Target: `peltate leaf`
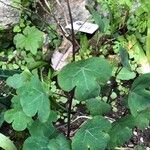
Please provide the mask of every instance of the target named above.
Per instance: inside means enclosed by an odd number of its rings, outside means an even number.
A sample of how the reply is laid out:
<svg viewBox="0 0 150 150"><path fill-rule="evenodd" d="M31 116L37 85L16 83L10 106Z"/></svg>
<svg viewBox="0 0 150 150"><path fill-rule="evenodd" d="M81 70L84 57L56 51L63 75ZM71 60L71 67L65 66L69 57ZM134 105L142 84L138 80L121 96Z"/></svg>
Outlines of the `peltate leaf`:
<svg viewBox="0 0 150 150"><path fill-rule="evenodd" d="M12 123L12 126L14 130L18 131L22 131L28 127L26 126L32 122L32 118L26 115L23 111L20 104L20 100L19 97L15 96L14 96L12 100L13 106L15 108L7 110L4 115L5 122L6 120L8 123Z"/></svg>
<svg viewBox="0 0 150 150"><path fill-rule="evenodd" d="M96 116L92 119L87 121L87 123L80 128L73 138L72 143L72 150L89 150L87 149L94 150L105 150L106 147L110 139L110 138L107 132L110 130L111 126L110 122L107 120L105 118Z"/></svg>
<svg viewBox="0 0 150 150"><path fill-rule="evenodd" d="M71 146L69 141L61 134L59 135L55 138L54 138L49 141L48 148L50 150L71 150L71 147L69 146Z"/></svg>
<svg viewBox="0 0 150 150"><path fill-rule="evenodd" d="M35 77L32 77L31 81L24 86L23 86L17 90L17 92L20 97L21 107L22 105L23 110L27 116L31 117L35 116L36 113L38 113L38 117L41 122L46 122L48 120L50 112L50 104L48 96L43 89L42 85L39 79Z"/></svg>
<svg viewBox="0 0 150 150"><path fill-rule="evenodd" d="M60 87L65 91L71 91L74 87L75 89L75 98L79 100L84 100L92 98L98 96L100 91L100 85L104 85L107 82L111 75L112 71L112 69L108 62L105 59L93 57L86 60L83 60L76 62L71 63L64 67L60 72L58 76L58 82Z"/></svg>
<svg viewBox="0 0 150 150"><path fill-rule="evenodd" d="M37 51L37 49L41 47L43 40L43 33L39 30L33 26L34 27L30 27L28 26L24 29L23 34L18 33L14 38L14 42L17 48L25 49L25 50L29 51L33 54L36 55Z"/></svg>

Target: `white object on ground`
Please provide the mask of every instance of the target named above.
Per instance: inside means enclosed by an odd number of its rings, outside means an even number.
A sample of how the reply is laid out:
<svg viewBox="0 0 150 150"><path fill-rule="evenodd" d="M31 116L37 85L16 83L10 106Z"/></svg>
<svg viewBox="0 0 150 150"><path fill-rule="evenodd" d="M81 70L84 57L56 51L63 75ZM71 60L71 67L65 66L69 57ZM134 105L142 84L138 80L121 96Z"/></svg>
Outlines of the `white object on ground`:
<svg viewBox="0 0 150 150"><path fill-rule="evenodd" d="M97 26L99 25L87 22L79 21L77 21L73 23L73 27L75 31L78 31L90 34L92 34L96 31L97 31L99 27ZM70 24L65 27L67 29L71 29L71 24Z"/></svg>

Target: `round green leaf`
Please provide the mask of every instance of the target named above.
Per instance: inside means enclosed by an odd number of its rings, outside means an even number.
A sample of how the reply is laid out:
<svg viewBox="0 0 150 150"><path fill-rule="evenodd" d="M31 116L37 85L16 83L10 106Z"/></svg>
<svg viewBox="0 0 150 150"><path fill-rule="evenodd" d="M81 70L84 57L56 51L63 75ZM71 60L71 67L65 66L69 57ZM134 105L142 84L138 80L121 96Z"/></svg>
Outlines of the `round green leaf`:
<svg viewBox="0 0 150 150"><path fill-rule="evenodd" d="M15 43L17 48L19 48L24 49L25 47L25 50L29 51L33 54L36 55L37 53L37 49L41 47L43 40L43 33L39 30L33 26L34 27L30 27L28 26L24 29L23 34L18 33L14 38L14 43Z"/></svg>
<svg viewBox="0 0 150 150"><path fill-rule="evenodd" d="M58 76L58 83L61 88L65 91L71 91L74 87L75 89L75 95L76 99L80 100L84 100L98 96L100 91L100 85L104 85L107 82L111 75L112 71L112 69L110 65L106 60L101 58L94 57L86 60L83 60L76 62L71 63L64 67L60 72Z"/></svg>

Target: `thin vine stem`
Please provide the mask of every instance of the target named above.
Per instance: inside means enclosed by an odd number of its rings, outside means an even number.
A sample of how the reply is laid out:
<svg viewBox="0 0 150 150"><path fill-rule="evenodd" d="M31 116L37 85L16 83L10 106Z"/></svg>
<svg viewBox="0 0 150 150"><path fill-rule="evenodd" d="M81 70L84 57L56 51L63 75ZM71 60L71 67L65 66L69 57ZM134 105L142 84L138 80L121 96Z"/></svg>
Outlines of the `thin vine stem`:
<svg viewBox="0 0 150 150"><path fill-rule="evenodd" d="M72 56L74 62L75 60L75 50L76 42L74 29L73 24L73 19L71 11L70 4L69 0L66 0L69 14L71 26L71 30L72 40L72 47L73 45L72 52Z"/></svg>
<svg viewBox="0 0 150 150"><path fill-rule="evenodd" d="M74 30L73 23L73 19L71 11L70 4L69 0L66 0L67 5L70 19L71 27L71 34L72 40L71 38L72 48L72 60L74 63L75 59L75 52L76 42ZM70 129L71 121L71 114L72 104L74 96L75 88L73 88L68 94L68 113L67 120L68 118L67 123L67 137L70 138L70 134L71 128Z"/></svg>
<svg viewBox="0 0 150 150"><path fill-rule="evenodd" d="M70 133L71 129L70 124L71 126L71 115L72 103L73 101L75 88L69 92L68 95L68 106L67 119L68 119L67 122L67 137L70 138Z"/></svg>

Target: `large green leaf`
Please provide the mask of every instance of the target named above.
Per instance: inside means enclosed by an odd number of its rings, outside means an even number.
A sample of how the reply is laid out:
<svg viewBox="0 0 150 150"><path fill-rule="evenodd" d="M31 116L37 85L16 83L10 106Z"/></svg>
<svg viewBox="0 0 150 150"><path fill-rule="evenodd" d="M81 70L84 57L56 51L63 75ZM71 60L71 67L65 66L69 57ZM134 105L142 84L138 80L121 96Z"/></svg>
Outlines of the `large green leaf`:
<svg viewBox="0 0 150 150"><path fill-rule="evenodd" d="M36 137L32 136L34 137L30 136L32 137L27 138L24 143L23 148L23 150L50 150L48 149L48 145L49 139L46 137L39 137L41 136Z"/></svg>
<svg viewBox="0 0 150 150"><path fill-rule="evenodd" d="M150 87L150 73L146 73L148 74L145 74L137 78L134 82L132 86L131 90L129 94L128 100L128 104L131 111L132 115L137 116L138 113L147 109L148 111L150 104L150 90L147 89Z"/></svg>
<svg viewBox="0 0 150 150"><path fill-rule="evenodd" d="M14 96L12 100L13 108L6 111L4 115L5 122L6 120L8 123L12 123L12 126L14 130L18 131L22 131L28 127L26 126L32 122L32 118L27 116L23 111L21 106L20 104L20 100L18 96Z"/></svg>
<svg viewBox="0 0 150 150"><path fill-rule="evenodd" d="M28 26L24 29L23 34L18 33L14 38L14 43L15 43L17 48L25 49L24 48L29 51L33 54L36 55L37 51L37 49L41 47L43 40L43 33L39 30L33 26L34 27L30 27Z"/></svg>
<svg viewBox="0 0 150 150"><path fill-rule="evenodd" d="M71 63L64 67L60 72L58 76L58 82L60 87L65 91L71 91L74 87L75 89L75 97L79 100L84 100L98 96L100 91L100 85L104 85L107 82L111 75L112 71L112 69L108 62L104 59L95 57L84 60L83 60L76 62Z"/></svg>
<svg viewBox="0 0 150 150"><path fill-rule="evenodd" d="M88 120L86 124L81 127L77 132L73 138L72 143L72 150L104 150L106 147L110 139L110 138L107 132L110 130L111 126L110 122L104 118L102 117L97 116L92 119L93 120Z"/></svg>
<svg viewBox="0 0 150 150"><path fill-rule="evenodd" d="M61 133L60 135L59 135L55 138L54 138L49 141L48 148L50 150L71 150L71 146L69 141L67 140L66 139Z"/></svg>
<svg viewBox="0 0 150 150"><path fill-rule="evenodd" d="M50 112L50 104L48 96L45 92L39 79L35 77L32 77L31 81L24 86L23 86L17 90L17 92L20 97L21 107L22 105L23 110L27 116L31 117L35 116L36 113L38 113L38 117L41 122L46 122L48 120Z"/></svg>

